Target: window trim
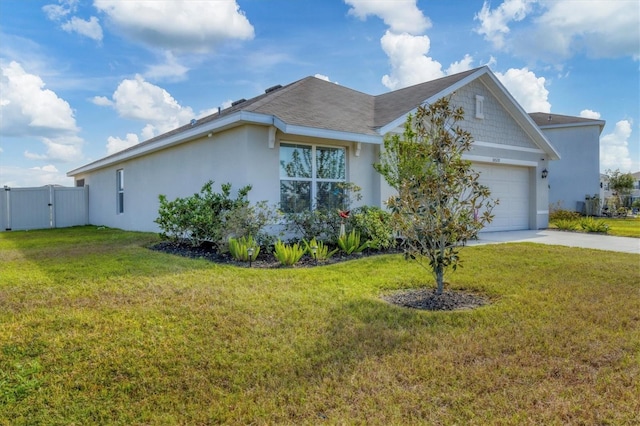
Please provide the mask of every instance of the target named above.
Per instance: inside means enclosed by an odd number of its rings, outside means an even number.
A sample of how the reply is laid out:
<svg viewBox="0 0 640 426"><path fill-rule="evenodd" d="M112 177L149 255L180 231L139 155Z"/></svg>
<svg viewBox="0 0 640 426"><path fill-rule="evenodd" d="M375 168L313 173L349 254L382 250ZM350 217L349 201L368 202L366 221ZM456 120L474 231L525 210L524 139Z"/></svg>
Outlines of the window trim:
<svg viewBox="0 0 640 426"><path fill-rule="evenodd" d="M116 214L124 214L124 169L122 168L116 170Z"/></svg>
<svg viewBox="0 0 640 426"><path fill-rule="evenodd" d="M479 119L483 119L485 118L484 113L484 96L479 95L475 95L475 118Z"/></svg>
<svg viewBox="0 0 640 426"><path fill-rule="evenodd" d="M278 162L279 176L278 185L280 186L282 181L305 182L309 182L311 190L310 193L310 204L311 210L317 209L317 187L318 183L344 183L349 182L347 178L349 174L348 167L348 156L349 154L348 147L341 145L335 145L297 142L293 141L280 141L278 148ZM311 178L299 177L289 177L280 175L280 149L284 146L311 148L312 152L312 163ZM318 148L338 149L344 151L344 179L317 178L317 160L316 153ZM280 191L280 197L283 197Z"/></svg>

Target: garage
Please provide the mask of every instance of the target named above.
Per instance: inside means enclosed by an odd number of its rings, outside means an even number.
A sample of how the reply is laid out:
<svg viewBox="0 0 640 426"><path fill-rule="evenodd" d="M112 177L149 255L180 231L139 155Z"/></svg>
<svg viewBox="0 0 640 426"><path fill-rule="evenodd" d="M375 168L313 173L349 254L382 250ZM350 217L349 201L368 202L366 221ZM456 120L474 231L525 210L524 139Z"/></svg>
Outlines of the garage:
<svg viewBox="0 0 640 426"><path fill-rule="evenodd" d="M484 228L482 232L522 230L529 229L530 194L529 175L529 168L518 166L490 164L474 163L473 169L480 172L479 182L489 187L491 191L491 197L500 201L493 211L494 217L493 221Z"/></svg>

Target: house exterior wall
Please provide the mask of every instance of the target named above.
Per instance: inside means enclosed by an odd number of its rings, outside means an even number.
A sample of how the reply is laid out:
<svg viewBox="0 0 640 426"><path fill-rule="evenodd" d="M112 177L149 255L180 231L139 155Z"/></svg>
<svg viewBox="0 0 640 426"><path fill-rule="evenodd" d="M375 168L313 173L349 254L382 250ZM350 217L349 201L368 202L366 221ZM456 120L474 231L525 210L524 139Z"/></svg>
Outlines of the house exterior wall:
<svg viewBox="0 0 640 426"><path fill-rule="evenodd" d="M584 203L586 195L592 196L600 193L599 148L600 129L598 125L586 125L554 128L542 127L542 131L550 142L555 146L561 157L559 161L552 161L548 166L549 202L552 207L560 207L570 210L579 211L578 203Z"/></svg>
<svg viewBox="0 0 640 426"><path fill-rule="evenodd" d="M158 231L157 225L153 222L157 217L159 204L158 197L162 193L169 199L191 195L200 191L203 184L209 180L215 180L214 188L219 190L221 183L232 182L232 191L246 184L254 184L254 189L250 195L254 196L264 182L272 177L266 176L261 179L252 179L252 177L269 171L261 165L266 164L269 154L277 161L277 153L268 150L265 131L264 144L248 144L248 137L255 137L255 129L245 126L218 134L210 138L206 137L136 158L82 175L77 175L76 179L85 179L85 184L89 185L91 201L89 211L90 223L129 230L150 231ZM116 172L119 168L124 170L124 212L119 215L116 210Z"/></svg>
<svg viewBox="0 0 640 426"><path fill-rule="evenodd" d="M346 148L347 158L346 180L360 186L362 198L357 205L374 205L382 207L393 191L371 166L379 160L381 145L334 140L287 134L277 130L275 144L269 145L269 125L245 124L237 127L135 158L89 172L75 175L76 180L83 179L90 188L91 202L89 212L90 223L123 229L156 232L158 228L154 221L157 217L159 204L157 195L164 194L170 200L199 192L203 184L211 179L215 181L214 189L218 191L222 183L231 182L233 192L245 185L253 185L248 199L253 202L265 200L274 205L280 202L279 149L280 143L310 144L324 146L341 146ZM466 117L461 126L470 131L475 139L472 150L465 157L477 164L486 164L499 167L504 165L522 167L529 175L528 207L529 211L529 229L545 228L548 224L548 183L540 177L542 169L548 167L546 153L534 145L531 138L481 82L473 81L453 94L453 103L465 107ZM124 170L124 213L118 214L117 209L116 172L120 169ZM475 118L476 94L483 97L484 119Z"/></svg>
<svg viewBox="0 0 640 426"><path fill-rule="evenodd" d="M268 143L268 126L246 125L240 127L133 159L89 173L75 176L76 180L85 178L85 184L91 188L91 201L89 211L90 223L123 229L156 232L160 230L154 222L157 217L159 205L158 196L163 193L170 200L199 192L203 184L209 180L215 180L214 190L219 192L221 184L231 182L233 194L244 185L252 185L249 195L250 202L266 201L276 206L280 199L279 166L279 142L345 147L347 154L347 181L362 187L362 199L358 205L380 205L379 178L371 166L377 160L376 145L362 144L358 151L355 143L305 137L277 133L277 141L272 149ZM117 209L116 172L120 168L124 170L124 213L118 214Z"/></svg>

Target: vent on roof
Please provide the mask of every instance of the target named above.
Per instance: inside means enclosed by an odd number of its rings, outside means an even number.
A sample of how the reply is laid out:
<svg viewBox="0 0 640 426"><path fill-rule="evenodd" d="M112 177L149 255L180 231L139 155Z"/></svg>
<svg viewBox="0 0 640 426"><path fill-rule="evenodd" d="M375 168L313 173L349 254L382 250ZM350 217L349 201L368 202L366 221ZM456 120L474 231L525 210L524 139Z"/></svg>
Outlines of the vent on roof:
<svg viewBox="0 0 640 426"><path fill-rule="evenodd" d="M270 93L283 87L281 86L283 85L277 85L270 87L265 90L265 93Z"/></svg>
<svg viewBox="0 0 640 426"><path fill-rule="evenodd" d="M192 126L195 126L197 122L197 120L196 119L192 119L190 122L191 127Z"/></svg>
<svg viewBox="0 0 640 426"><path fill-rule="evenodd" d="M247 99L242 98L242 99L237 100L233 102L232 103L231 105L232 107L240 104L247 101L245 100Z"/></svg>

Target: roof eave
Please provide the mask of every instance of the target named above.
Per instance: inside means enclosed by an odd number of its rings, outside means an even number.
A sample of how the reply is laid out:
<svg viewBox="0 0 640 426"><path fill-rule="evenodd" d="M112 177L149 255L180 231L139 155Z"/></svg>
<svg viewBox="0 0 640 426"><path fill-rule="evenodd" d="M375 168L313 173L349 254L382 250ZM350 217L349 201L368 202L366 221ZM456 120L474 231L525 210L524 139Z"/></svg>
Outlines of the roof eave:
<svg viewBox="0 0 640 426"><path fill-rule="evenodd" d="M211 133L215 133L244 124L272 125L284 133L294 135L371 144L382 144L382 136L372 134L372 135L311 127L291 125L272 115L264 114L241 110L224 117L160 139L148 144L141 144L67 172L68 178L76 175L89 172L129 160L203 137Z"/></svg>
<svg viewBox="0 0 640 426"><path fill-rule="evenodd" d="M599 131L601 134L606 124L606 121L602 120L594 120L590 122L580 122L572 123L556 124L542 125L538 125L539 128L544 129L562 128L573 127L585 127L597 125L599 127Z"/></svg>
<svg viewBox="0 0 640 426"><path fill-rule="evenodd" d="M173 134L150 143L143 143L88 164L67 172L67 176L72 177L78 174L89 172L106 167L158 151L193 140L203 137L208 134L222 131L236 126L242 123L248 123L268 125L273 124L273 116L244 111L238 111L234 113L216 120L205 123L179 133Z"/></svg>
<svg viewBox="0 0 640 426"><path fill-rule="evenodd" d="M368 134L349 132L327 129L295 125L288 124L278 118L274 118L274 126L284 133L291 135L312 137L326 139L363 143L372 144L382 144L383 139L382 136L375 134Z"/></svg>

